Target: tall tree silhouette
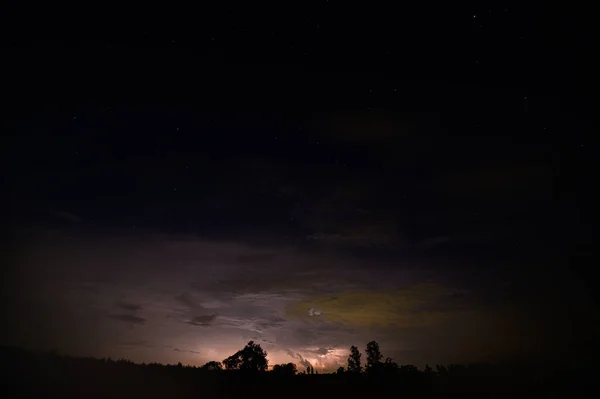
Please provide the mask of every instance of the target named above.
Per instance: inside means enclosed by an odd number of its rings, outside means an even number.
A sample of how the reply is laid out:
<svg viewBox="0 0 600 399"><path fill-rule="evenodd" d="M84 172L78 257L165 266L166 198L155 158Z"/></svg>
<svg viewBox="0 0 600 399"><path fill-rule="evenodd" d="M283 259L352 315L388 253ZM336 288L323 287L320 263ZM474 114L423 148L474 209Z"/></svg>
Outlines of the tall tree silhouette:
<svg viewBox="0 0 600 399"><path fill-rule="evenodd" d="M351 346L350 351L350 352L347 363L347 368L348 372L353 373L359 373L362 371L361 360L361 354L356 346Z"/></svg>
<svg viewBox="0 0 600 399"><path fill-rule="evenodd" d="M242 362L241 357L240 351L237 352L237 353L223 360L222 363L228 371L229 370L239 370Z"/></svg>
<svg viewBox="0 0 600 399"><path fill-rule="evenodd" d="M376 341L370 341L366 347L367 360L366 365L366 371L371 372L378 372L381 368L381 360L383 357L380 350L379 345Z"/></svg>
<svg viewBox="0 0 600 399"><path fill-rule="evenodd" d="M267 371L268 365L267 353L260 345L250 341L244 348L226 359L222 361L227 370L238 370L252 372L263 372Z"/></svg>

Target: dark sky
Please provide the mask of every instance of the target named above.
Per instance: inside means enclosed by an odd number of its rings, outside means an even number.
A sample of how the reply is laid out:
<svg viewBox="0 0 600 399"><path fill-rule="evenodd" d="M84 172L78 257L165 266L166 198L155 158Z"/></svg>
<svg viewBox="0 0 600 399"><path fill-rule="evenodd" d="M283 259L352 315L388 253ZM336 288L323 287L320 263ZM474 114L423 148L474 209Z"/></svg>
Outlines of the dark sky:
<svg viewBox="0 0 600 399"><path fill-rule="evenodd" d="M594 284L590 270L592 166L595 97L598 87L589 24L577 10L503 6L486 7L412 6L397 10L323 1L296 8L286 4L262 10L233 5L150 19L140 16L110 30L76 27L11 24L4 37L2 172L5 185L2 309L5 314L0 343L81 355L125 357L135 360L199 364L227 357L252 339L264 346L272 363L290 361L326 370L345 362L348 346L378 340L384 353L402 364L570 359L582 354L582 344L596 333Z"/></svg>

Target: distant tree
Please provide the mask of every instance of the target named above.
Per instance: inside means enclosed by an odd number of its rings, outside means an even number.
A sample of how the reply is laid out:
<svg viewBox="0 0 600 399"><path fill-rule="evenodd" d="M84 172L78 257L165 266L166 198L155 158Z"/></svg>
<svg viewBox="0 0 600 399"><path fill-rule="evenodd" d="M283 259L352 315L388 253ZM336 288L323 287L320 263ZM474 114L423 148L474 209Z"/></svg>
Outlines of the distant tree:
<svg viewBox="0 0 600 399"><path fill-rule="evenodd" d="M391 373L396 371L399 370L399 365L395 362L394 362L392 358L388 357L382 365L382 369L387 373Z"/></svg>
<svg viewBox="0 0 600 399"><path fill-rule="evenodd" d="M338 368L336 372L336 374L341 375L345 373L345 370L343 366L342 366L338 367Z"/></svg>
<svg viewBox="0 0 600 399"><path fill-rule="evenodd" d="M430 364L426 364L425 368L424 368L423 372L425 379L428 383L433 383L437 376L437 375L433 368L428 365Z"/></svg>
<svg viewBox="0 0 600 399"><path fill-rule="evenodd" d="M260 345L250 341L244 348L228 358L223 360L223 363L227 370L238 370L250 372L266 372L268 367L267 353Z"/></svg>
<svg viewBox="0 0 600 399"><path fill-rule="evenodd" d="M416 366L412 365L401 365L399 369L400 372L406 374L415 374L418 372L418 368Z"/></svg>
<svg viewBox="0 0 600 399"><path fill-rule="evenodd" d="M295 364L290 362L291 363L283 364L278 364L274 366L272 371L275 375L284 376L292 376L296 374L297 372L297 368Z"/></svg>
<svg viewBox="0 0 600 399"><path fill-rule="evenodd" d="M222 363L217 361L209 361L201 367L202 370L211 371L222 371L223 367Z"/></svg>
<svg viewBox="0 0 600 399"><path fill-rule="evenodd" d="M359 373L362 371L361 360L361 354L356 346L351 346L350 351L350 352L347 363L347 368L348 372L353 373Z"/></svg>
<svg viewBox="0 0 600 399"><path fill-rule="evenodd" d="M378 372L381 368L381 360L383 357L380 351L379 344L375 341L370 341L367 345L366 350L367 358L366 367L366 371L371 372Z"/></svg>

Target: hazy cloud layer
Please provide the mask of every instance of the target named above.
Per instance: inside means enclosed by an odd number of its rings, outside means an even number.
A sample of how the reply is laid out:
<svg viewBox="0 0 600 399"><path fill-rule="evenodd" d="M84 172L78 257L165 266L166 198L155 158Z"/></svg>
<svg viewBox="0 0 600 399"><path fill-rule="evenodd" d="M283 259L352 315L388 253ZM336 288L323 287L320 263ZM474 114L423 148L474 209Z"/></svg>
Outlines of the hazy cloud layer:
<svg viewBox="0 0 600 399"><path fill-rule="evenodd" d="M392 269L373 259L358 259L329 252L303 250L290 247L265 247L258 250L245 244L188 237L176 238L147 233L73 234L68 231L43 231L31 237L31 250L19 255L21 267L12 277L14 286L19 287L10 300L19 305L20 313L8 313L5 343L29 346L50 346L70 353L131 358L136 361L182 362L200 365L210 360L220 361L242 347L251 338L268 350L271 363L294 361L303 367L310 364L319 369L334 369L345 362L349 345L362 347L371 339L378 340L385 355L402 362L424 363L472 361L482 356L490 358L508 356L520 351L534 350L531 338L548 326L547 320L554 319L554 331L567 331L565 325L557 322L568 312L550 303L509 304L492 300L494 296L506 289L488 282L484 284L448 279L440 271L434 281L424 259L418 271L408 261ZM539 309L551 309L546 320Z"/></svg>
<svg viewBox="0 0 600 399"><path fill-rule="evenodd" d="M122 314L120 315L111 315L110 317L114 319L119 320L126 323L143 325L146 321L144 318L133 315L130 315Z"/></svg>
<svg viewBox="0 0 600 399"><path fill-rule="evenodd" d="M211 325L213 321L217 318L217 314L211 314L213 315L209 315L197 316L187 322L189 324L199 326L207 326Z"/></svg>
<svg viewBox="0 0 600 399"><path fill-rule="evenodd" d="M116 306L124 310L133 312L137 311L141 309L141 305L137 304L130 303L121 301L119 301Z"/></svg>

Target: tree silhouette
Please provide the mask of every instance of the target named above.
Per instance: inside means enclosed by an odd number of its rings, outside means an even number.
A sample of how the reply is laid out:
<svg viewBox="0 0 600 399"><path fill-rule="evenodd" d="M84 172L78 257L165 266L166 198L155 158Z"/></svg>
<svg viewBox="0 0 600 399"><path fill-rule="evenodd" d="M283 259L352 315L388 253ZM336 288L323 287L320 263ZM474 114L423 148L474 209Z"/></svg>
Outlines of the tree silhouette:
<svg viewBox="0 0 600 399"><path fill-rule="evenodd" d="M221 362L215 361L209 361L200 368L207 371L222 371L223 367Z"/></svg>
<svg viewBox="0 0 600 399"><path fill-rule="evenodd" d="M346 399L367 396L387 398L398 397L436 397L455 398L521 396L517 392L534 397L571 397L586 396L571 394L585 392L589 386L587 379L590 372L588 363L574 369L551 369L549 374L530 374L539 372L531 368L510 366L506 369L499 366L471 365L467 367L454 364L433 366L427 365L422 371L411 365L399 367L390 357L380 363L384 373L371 375L367 378L359 378L360 384L354 384L352 380L363 375L344 373L344 367L339 367L337 373L329 376L295 377L295 365L291 363L276 365L271 372L266 374L233 372L195 372L199 370L218 370L223 366L218 362L209 362L199 368L178 363L170 364L151 363L137 364L125 359L116 360L72 357L49 353L33 353L0 346L0 364L3 368L0 379L10 390L11 384L28 392L27 384L62 398L70 398L82 384L90 391L105 391L107 396L137 397L152 398L167 394L185 398L187 393L199 392L208 397L227 397L238 398L256 393L265 398L280 396L286 388L285 396L304 397L311 393L319 392L319 396L340 396ZM245 361L254 364L248 353L267 355L256 345L250 344L229 358L230 368L240 370ZM58 385L53 381L65 381ZM507 379L513 375L517 380ZM357 349L353 348L352 353L358 353ZM500 373L497 379L493 373ZM307 371L313 373L312 366Z"/></svg>
<svg viewBox="0 0 600 399"><path fill-rule="evenodd" d="M275 375L282 376L294 376L297 372L297 368L295 364L290 362L291 363L283 364L278 364L274 366L272 371Z"/></svg>
<svg viewBox="0 0 600 399"><path fill-rule="evenodd" d="M338 367L338 368L336 372L336 374L341 375L345 373L345 370L343 366L342 366Z"/></svg>
<svg viewBox="0 0 600 399"><path fill-rule="evenodd" d="M267 371L268 365L267 352L263 350L260 345L250 341L244 348L233 355L223 360L223 363L227 370L238 370L250 372L263 372Z"/></svg>
<svg viewBox="0 0 600 399"><path fill-rule="evenodd" d="M400 372L406 374L412 374L414 375L418 373L418 370L416 366L412 365L402 365L399 369Z"/></svg>
<svg viewBox="0 0 600 399"><path fill-rule="evenodd" d="M399 365L395 362L394 362L392 358L388 357L382 365L383 370L387 373L391 373L395 372L399 370Z"/></svg>
<svg viewBox="0 0 600 399"><path fill-rule="evenodd" d="M366 347L367 360L366 365L366 371L371 372L378 372L381 368L381 360L383 357L380 350L379 345L376 341L370 341Z"/></svg>
<svg viewBox="0 0 600 399"><path fill-rule="evenodd" d="M348 372L355 373L359 373L362 371L361 360L361 354L356 346L351 346L350 351L350 352L347 363L347 368Z"/></svg>
<svg viewBox="0 0 600 399"><path fill-rule="evenodd" d="M223 360L222 363L228 371L229 370L239 370L242 362L240 350L237 353Z"/></svg>

